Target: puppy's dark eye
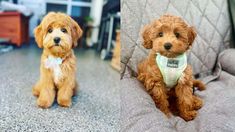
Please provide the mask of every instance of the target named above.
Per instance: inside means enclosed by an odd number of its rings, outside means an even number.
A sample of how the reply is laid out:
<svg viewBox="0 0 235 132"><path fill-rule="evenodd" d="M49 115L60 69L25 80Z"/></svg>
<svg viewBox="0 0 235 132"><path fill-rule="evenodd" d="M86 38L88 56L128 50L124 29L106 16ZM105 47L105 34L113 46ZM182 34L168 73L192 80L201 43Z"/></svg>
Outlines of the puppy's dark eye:
<svg viewBox="0 0 235 132"><path fill-rule="evenodd" d="M48 28L48 33L52 33L53 30L50 28L49 30Z"/></svg>
<svg viewBox="0 0 235 132"><path fill-rule="evenodd" d="M67 30L64 28L63 28L60 30L64 33L67 33Z"/></svg>
<svg viewBox="0 0 235 132"><path fill-rule="evenodd" d="M175 34L176 38L179 38L180 36L180 35L177 31Z"/></svg>
<svg viewBox="0 0 235 132"><path fill-rule="evenodd" d="M161 32L157 35L160 37L163 37L163 32Z"/></svg>

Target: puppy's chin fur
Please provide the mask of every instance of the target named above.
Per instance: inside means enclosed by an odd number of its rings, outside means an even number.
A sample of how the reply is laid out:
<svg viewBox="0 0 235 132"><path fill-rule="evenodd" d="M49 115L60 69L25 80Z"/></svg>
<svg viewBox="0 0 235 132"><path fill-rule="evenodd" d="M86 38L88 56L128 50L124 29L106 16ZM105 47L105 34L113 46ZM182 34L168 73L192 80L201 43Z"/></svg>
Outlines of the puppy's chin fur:
<svg viewBox="0 0 235 132"><path fill-rule="evenodd" d="M46 50L53 56L62 58L65 57L68 53L72 51L72 49L70 49L64 50L63 47L59 46L53 46L50 48Z"/></svg>

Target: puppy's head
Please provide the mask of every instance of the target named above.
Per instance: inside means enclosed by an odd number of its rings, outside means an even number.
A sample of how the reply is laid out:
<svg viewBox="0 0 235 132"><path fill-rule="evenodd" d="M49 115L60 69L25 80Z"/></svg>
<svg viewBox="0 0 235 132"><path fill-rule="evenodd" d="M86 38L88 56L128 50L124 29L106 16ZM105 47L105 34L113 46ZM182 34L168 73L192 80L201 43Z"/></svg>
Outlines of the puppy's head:
<svg viewBox="0 0 235 132"><path fill-rule="evenodd" d="M144 39L143 45L145 48L150 49L163 55L167 57L175 57L183 53L188 50L191 46L196 36L196 33L193 27L189 27L181 18L175 16L169 15L164 15L159 19L154 21L150 24L145 26L144 29L142 36L143 34L143 41Z"/></svg>
<svg viewBox="0 0 235 132"><path fill-rule="evenodd" d="M70 17L68 15L61 13L57 13L51 12L45 16L39 26L36 27L34 31L35 37L37 43L40 48L44 48L46 49L53 54L58 54L65 53L71 50L71 48L76 47L78 39L82 36L82 31L78 24Z"/></svg>

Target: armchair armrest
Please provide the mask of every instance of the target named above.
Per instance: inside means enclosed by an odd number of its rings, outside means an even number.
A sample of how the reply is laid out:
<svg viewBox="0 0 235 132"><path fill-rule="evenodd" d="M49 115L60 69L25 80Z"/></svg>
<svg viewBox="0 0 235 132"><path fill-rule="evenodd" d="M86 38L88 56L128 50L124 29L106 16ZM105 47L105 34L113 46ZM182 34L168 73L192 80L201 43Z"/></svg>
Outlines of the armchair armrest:
<svg viewBox="0 0 235 132"><path fill-rule="evenodd" d="M218 59L219 63L221 66L222 70L223 70L233 75L235 75L235 49L229 49L225 50L219 54L219 58Z"/></svg>

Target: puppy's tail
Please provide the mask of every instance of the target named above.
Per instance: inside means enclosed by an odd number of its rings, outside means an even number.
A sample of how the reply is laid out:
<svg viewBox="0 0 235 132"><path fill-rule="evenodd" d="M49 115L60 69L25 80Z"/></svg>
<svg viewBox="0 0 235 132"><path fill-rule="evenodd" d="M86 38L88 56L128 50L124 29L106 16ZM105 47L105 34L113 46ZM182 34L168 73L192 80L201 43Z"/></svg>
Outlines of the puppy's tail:
<svg viewBox="0 0 235 132"><path fill-rule="evenodd" d="M198 90L202 91L206 89L205 84L204 84L199 80L195 80L194 78L193 83L193 87L197 87L198 89Z"/></svg>

